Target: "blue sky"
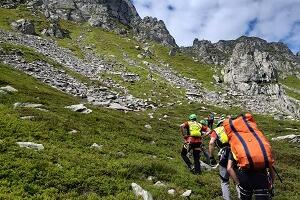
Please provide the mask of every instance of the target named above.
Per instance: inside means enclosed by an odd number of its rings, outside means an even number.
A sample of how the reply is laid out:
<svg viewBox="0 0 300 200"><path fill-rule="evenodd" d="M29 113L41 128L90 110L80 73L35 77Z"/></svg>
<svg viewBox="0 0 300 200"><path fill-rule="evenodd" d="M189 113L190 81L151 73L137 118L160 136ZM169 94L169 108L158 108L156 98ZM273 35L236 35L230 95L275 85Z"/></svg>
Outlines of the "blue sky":
<svg viewBox="0 0 300 200"><path fill-rule="evenodd" d="M242 35L255 36L262 38L270 42L276 42L280 41L286 43L290 48L294 52L300 51L300 0L132 0L141 17L150 16L156 17L163 20L171 34L175 39L178 45L183 46L191 46L194 38L211 40L212 42L216 42L222 39L228 40L237 38Z"/></svg>

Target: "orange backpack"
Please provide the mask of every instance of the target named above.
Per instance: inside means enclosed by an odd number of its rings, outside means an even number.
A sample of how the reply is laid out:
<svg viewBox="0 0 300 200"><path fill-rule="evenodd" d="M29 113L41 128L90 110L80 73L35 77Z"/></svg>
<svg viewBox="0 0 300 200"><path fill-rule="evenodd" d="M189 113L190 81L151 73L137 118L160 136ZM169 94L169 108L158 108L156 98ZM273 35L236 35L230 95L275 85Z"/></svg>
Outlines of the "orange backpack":
<svg viewBox="0 0 300 200"><path fill-rule="evenodd" d="M256 170L270 168L274 164L274 160L272 154L271 145L261 131L257 127L257 125L253 117L250 113L245 114L247 115L242 115L235 119L234 120L230 119L226 119L223 123L224 128L229 140L230 145L232 151L236 158L239 167L243 169Z"/></svg>

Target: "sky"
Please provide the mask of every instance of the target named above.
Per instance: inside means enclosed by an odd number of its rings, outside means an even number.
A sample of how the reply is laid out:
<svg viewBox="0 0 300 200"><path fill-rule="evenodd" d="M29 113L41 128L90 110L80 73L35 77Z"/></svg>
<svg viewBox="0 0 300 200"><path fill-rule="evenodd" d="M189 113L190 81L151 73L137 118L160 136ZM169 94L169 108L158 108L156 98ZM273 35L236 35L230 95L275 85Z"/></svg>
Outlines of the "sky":
<svg viewBox="0 0 300 200"><path fill-rule="evenodd" d="M176 41L179 46L191 46L194 39L198 38L199 40L204 39L214 42L221 40L228 40L235 39L243 35L260 37L270 42L285 42L294 53L300 51L300 0L132 0L138 12L141 17L149 16L156 17L164 21L169 31Z"/></svg>

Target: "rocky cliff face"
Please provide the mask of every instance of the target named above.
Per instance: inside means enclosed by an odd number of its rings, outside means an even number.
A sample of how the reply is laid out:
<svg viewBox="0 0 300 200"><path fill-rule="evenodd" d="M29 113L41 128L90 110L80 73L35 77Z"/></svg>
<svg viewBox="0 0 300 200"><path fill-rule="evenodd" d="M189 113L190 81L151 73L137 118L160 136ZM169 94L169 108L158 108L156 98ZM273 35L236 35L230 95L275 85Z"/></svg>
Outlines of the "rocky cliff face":
<svg viewBox="0 0 300 200"><path fill-rule="evenodd" d="M137 37L142 40L151 40L167 46L177 47L174 39L168 31L163 21L148 17L141 19L134 6L130 0L26 0L20 0L16 1L8 0L4 0L0 2L0 7L10 8L15 7L23 3L35 10L42 11L47 18L51 21L57 21L60 19L69 20L79 22L87 22L92 26L99 27L122 34L126 34L127 30L121 27L120 24L124 25L134 32Z"/></svg>
<svg viewBox="0 0 300 200"><path fill-rule="evenodd" d="M199 59L205 62L217 65L227 65L231 57L235 55L238 50L242 50L243 54L248 54L250 55L257 51L268 54L268 62L272 62L277 69L285 72L297 67L299 68L299 62L296 57L284 43L279 42L275 42L269 43L262 39L255 37L249 37L243 36L235 40L221 40L216 43L212 43L207 40L201 40L195 39L192 47L185 47L181 49L185 52L187 52L192 54Z"/></svg>
<svg viewBox="0 0 300 200"><path fill-rule="evenodd" d="M299 105L287 97L283 89L278 82L279 78L283 78L289 75L299 75L298 69L300 68L299 58L293 54L285 44L276 42L270 43L260 38L243 36L235 40L226 41L222 40L216 43L212 43L206 40L199 41L198 39L195 39L192 47L182 48L183 51L191 54L198 59L205 62L220 66L221 70L221 77L217 78L226 84L223 85L231 91L241 92L242 95L246 95L245 98L251 97L253 99L260 96L279 108L295 115L299 115ZM261 102L257 102L257 108Z"/></svg>

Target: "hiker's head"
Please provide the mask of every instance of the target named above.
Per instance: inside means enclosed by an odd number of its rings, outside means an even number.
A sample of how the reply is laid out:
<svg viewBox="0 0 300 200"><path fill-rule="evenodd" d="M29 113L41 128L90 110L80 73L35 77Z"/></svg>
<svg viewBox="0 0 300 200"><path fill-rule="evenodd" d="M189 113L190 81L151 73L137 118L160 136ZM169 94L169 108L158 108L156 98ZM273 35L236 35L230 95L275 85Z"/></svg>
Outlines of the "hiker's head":
<svg viewBox="0 0 300 200"><path fill-rule="evenodd" d="M203 125L207 126L208 125L208 121L206 120L202 120L199 122Z"/></svg>
<svg viewBox="0 0 300 200"><path fill-rule="evenodd" d="M197 115L196 114L192 114L190 115L189 116L189 120L196 121L197 119Z"/></svg>

